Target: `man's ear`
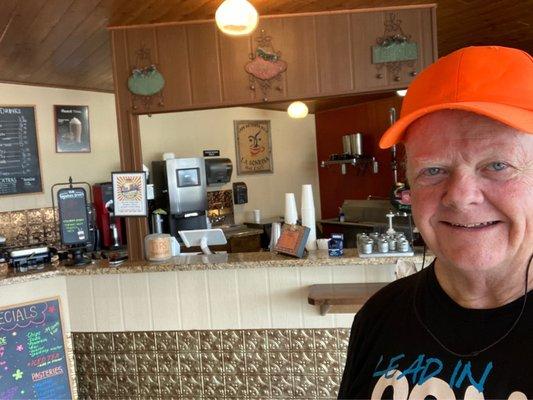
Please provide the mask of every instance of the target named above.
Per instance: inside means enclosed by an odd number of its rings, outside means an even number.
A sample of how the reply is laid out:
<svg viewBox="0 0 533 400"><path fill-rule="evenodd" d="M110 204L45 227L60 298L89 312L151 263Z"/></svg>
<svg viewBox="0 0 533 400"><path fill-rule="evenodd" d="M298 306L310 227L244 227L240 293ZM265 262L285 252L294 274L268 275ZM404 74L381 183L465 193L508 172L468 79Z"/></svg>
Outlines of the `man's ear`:
<svg viewBox="0 0 533 400"><path fill-rule="evenodd" d="M410 190L403 190L401 193L401 203L407 205L411 205L411 195Z"/></svg>

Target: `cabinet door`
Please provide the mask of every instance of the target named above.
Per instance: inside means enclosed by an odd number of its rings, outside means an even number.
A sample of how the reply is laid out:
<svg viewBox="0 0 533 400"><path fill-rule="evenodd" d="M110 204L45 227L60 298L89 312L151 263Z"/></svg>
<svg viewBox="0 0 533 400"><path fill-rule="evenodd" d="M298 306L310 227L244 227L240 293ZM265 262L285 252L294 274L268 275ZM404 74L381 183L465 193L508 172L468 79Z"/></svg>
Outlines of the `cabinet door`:
<svg viewBox="0 0 533 400"><path fill-rule="evenodd" d="M218 42L216 34L216 24L210 23L205 23L191 24L186 26L190 75L190 81L192 96L192 104L197 108L218 105L222 103L222 97Z"/></svg>
<svg viewBox="0 0 533 400"><path fill-rule="evenodd" d="M150 28L145 30L134 29L126 31L126 43L127 61L128 65L127 69L128 79L134 69L147 67L152 64L159 65L158 53L156 43L155 30ZM136 96L130 93L130 101L131 107L134 113L143 113L155 111L161 111L163 108L159 96L153 96L149 98L145 98L142 96ZM126 80L126 88L127 86L127 78Z"/></svg>
<svg viewBox="0 0 533 400"><path fill-rule="evenodd" d="M423 8L421 9L409 9L394 11L396 20L401 23L401 27L404 34L409 37L411 41L417 43L418 49L418 59L412 63L412 66L403 66L397 74L389 74L389 83L395 87L407 87L417 74L435 60L437 56L434 50L434 44L432 26L432 8Z"/></svg>
<svg viewBox="0 0 533 400"><path fill-rule="evenodd" d="M319 87L320 95L351 93L354 91L352 72L352 62L350 32L350 18L349 14L332 14L330 15L321 15L315 17L316 29L316 54L318 66Z"/></svg>
<svg viewBox="0 0 533 400"><path fill-rule="evenodd" d="M385 88L389 85L387 68L383 66L379 68L374 64L372 64L372 46L376 45L378 38L382 37L384 33L384 18L385 16L383 12L363 12L359 13L354 13L350 15L353 62L353 73L355 84L355 91L362 92L377 90Z"/></svg>
<svg viewBox="0 0 533 400"><path fill-rule="evenodd" d="M251 52L251 40L249 36L241 37L232 37L219 32L217 34L219 43L220 53L220 61L222 80L222 87L223 101L230 104L245 103L251 103L254 99L254 94L250 87L250 83L249 78L244 68L246 63L249 61L249 56Z"/></svg>
<svg viewBox="0 0 533 400"><path fill-rule="evenodd" d="M285 58L290 51L285 50L282 26L283 26L282 18L265 18L260 20L258 26L251 36L252 44L252 51L255 55L259 42L258 40L262 34L270 39L273 50L280 53L281 60L285 60ZM266 94L261 90L260 81L256 79L254 86L254 102L266 102L282 100L286 99L286 87L287 71L285 71L276 78L272 79L269 84L270 87L266 90ZM289 64L287 68L292 68Z"/></svg>
<svg viewBox="0 0 533 400"><path fill-rule="evenodd" d="M318 86L318 72L315 48L316 44L315 35L315 28L314 17L310 16L300 17L287 18L283 20L283 42L282 46L283 58L288 63L287 76L287 97L292 100L313 97L319 93Z"/></svg>
<svg viewBox="0 0 533 400"><path fill-rule="evenodd" d="M156 28L156 33L160 63L159 68L165 79L165 87L163 90L163 95L164 109L173 110L188 107L192 104L192 97L190 81L189 59L187 45L187 38L184 26L164 26Z"/></svg>

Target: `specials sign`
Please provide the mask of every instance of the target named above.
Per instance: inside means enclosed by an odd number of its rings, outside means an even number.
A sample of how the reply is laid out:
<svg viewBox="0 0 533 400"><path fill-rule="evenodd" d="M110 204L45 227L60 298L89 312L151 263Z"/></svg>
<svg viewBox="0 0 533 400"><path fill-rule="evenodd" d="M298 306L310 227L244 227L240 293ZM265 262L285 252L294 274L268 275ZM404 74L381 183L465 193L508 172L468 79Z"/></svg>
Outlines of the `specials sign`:
<svg viewBox="0 0 533 400"><path fill-rule="evenodd" d="M234 121L235 141L236 145L237 175L260 173L269 173L273 172L272 147L270 121L266 120L242 120L238 121Z"/></svg>
<svg viewBox="0 0 533 400"><path fill-rule="evenodd" d="M69 378L68 361L66 356L59 300L56 298L29 304L11 306L0 310L0 399L72 399L72 391Z"/></svg>

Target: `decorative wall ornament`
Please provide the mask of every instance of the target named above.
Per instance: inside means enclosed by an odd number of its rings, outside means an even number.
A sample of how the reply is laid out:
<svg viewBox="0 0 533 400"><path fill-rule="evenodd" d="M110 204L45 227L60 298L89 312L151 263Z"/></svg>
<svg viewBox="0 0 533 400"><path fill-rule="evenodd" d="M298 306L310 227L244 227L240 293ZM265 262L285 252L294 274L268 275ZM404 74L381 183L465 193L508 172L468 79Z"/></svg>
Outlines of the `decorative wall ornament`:
<svg viewBox="0 0 533 400"><path fill-rule="evenodd" d="M267 35L262 28L256 40L258 44L254 54L250 54L250 61L245 66L245 71L249 74L250 86L250 90L255 91L258 84L265 102L267 99L268 91L273 87L280 92L282 88L280 85L282 73L286 71L288 62L281 60L281 53L275 50L272 44L272 37Z"/></svg>
<svg viewBox="0 0 533 400"><path fill-rule="evenodd" d="M163 96L161 92L165 84L164 76L158 70L156 65L151 61L151 51L142 44L140 49L136 51L137 62L137 66L132 68L132 73L128 79L128 88L132 95L133 109L137 109L140 102L145 108L149 108L155 99L160 107L164 105Z"/></svg>
<svg viewBox="0 0 533 400"><path fill-rule="evenodd" d="M263 173L269 173L273 172L271 129L270 120L239 120L234 122L234 127L236 150L237 175Z"/></svg>
<svg viewBox="0 0 533 400"><path fill-rule="evenodd" d="M412 69L411 76L415 76L416 72L415 65L418 58L418 48L417 43L411 41L411 35L406 35L401 28L402 21L393 13L388 13L384 23L385 29L384 36L377 38L377 45L372 46L372 63L376 64L377 78L380 79L384 76L381 71L384 66L394 77L394 81L399 81L401 69L405 66Z"/></svg>

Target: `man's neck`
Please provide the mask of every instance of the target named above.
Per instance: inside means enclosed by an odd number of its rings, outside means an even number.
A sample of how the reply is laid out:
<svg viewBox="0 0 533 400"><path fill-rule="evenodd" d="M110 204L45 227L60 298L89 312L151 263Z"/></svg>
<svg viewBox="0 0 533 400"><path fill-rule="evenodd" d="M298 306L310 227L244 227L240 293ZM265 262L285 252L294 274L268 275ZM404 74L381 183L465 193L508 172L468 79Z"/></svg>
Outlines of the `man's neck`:
<svg viewBox="0 0 533 400"><path fill-rule="evenodd" d="M437 258L435 262L435 272L437 280L444 291L458 304L462 307L472 309L488 309L500 307L513 301L522 296L523 296L525 288L525 276L528 259L523 262L518 262L513 267L505 268L496 268L482 273L479 271L465 271L454 266L441 261ZM533 288L533 274L529 273L528 291ZM509 274L507 271L513 271Z"/></svg>

